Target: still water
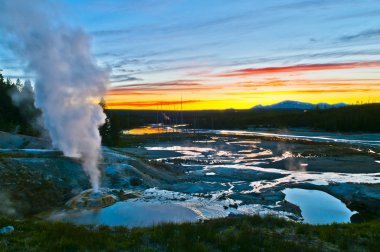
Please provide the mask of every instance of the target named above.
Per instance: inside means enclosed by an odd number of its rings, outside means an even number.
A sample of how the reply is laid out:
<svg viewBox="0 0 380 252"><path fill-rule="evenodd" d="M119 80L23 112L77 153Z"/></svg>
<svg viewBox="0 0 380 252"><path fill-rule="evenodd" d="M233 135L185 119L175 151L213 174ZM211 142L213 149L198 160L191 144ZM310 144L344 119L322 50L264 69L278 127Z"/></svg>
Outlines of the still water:
<svg viewBox="0 0 380 252"><path fill-rule="evenodd" d="M196 213L189 209L179 205L167 203L135 202L130 201L126 202L120 202L108 207L96 210L88 210L66 213L62 213L51 217L52 220L57 220L73 222L78 224L99 225L117 226L140 227L150 226L161 223L170 222L193 222L198 220L198 216Z"/></svg>
<svg viewBox="0 0 380 252"><path fill-rule="evenodd" d="M309 190L294 188L288 188L283 191L285 194L285 200L294 204L300 207L303 218L305 223L312 224L321 224L342 223L346 223L350 222L350 217L356 213L349 210L343 202L327 193L321 191L315 190Z"/></svg>

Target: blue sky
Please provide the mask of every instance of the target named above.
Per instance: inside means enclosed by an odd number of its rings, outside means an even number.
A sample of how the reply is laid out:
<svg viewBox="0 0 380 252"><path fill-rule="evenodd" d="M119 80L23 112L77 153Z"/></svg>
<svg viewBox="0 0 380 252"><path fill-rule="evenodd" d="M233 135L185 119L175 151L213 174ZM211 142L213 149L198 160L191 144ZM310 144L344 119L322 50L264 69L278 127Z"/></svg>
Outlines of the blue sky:
<svg viewBox="0 0 380 252"><path fill-rule="evenodd" d="M112 87L134 85L143 85L148 86L154 83L192 82L206 86L229 85L240 83L240 79L215 78L216 75L241 69L255 68L282 67L307 64L327 64L380 61L380 2L376 0L346 1L340 0L279 1L237 0L156 0L133 0L121 1L89 0L79 1L54 1L60 12L60 18L70 25L82 27L92 38L92 50L99 63L112 67ZM22 71L22 63L15 59L11 53L0 44L0 68L4 69L4 74L12 77L33 75ZM297 78L290 76L269 76L261 77L253 76L249 81L262 82L272 78L284 80L323 79L342 79L347 73L332 71L319 71L317 76L304 76ZM350 79L379 79L380 73L372 69L355 70ZM157 100L158 92L157 96L135 97L131 100ZM213 98L203 92L198 94L208 100L220 100L220 96ZM184 89L170 95L183 96L192 91ZM259 103L253 101L256 96L252 94L252 102L235 106L242 107ZM261 103L270 103L278 100L262 99L257 99ZM376 92L364 95L363 98L377 96ZM352 101L343 96L342 101ZM236 103L231 100L227 107ZM361 88L369 83L360 83ZM313 98L305 98L310 101L317 101ZM370 84L376 87L377 81ZM237 90L246 93L250 90ZM229 100L223 95L224 102ZM165 100L174 99L167 96Z"/></svg>

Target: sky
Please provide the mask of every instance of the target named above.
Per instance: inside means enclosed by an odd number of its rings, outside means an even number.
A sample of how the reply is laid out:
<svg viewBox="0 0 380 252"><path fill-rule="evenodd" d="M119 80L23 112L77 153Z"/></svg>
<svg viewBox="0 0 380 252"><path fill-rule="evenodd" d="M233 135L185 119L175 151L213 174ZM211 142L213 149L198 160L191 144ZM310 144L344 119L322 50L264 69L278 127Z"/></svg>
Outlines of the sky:
<svg viewBox="0 0 380 252"><path fill-rule="evenodd" d="M80 27L91 36L92 52L98 64L111 70L111 80L105 100L109 108L120 109L182 109L186 110L201 109L247 109L259 104L266 105L286 100L293 100L315 103L322 102L333 103L344 102L350 104L380 102L380 2L376 0L265 0L81 0L54 1L54 13L69 26ZM4 76L12 78L33 79L33 72L25 72L25 63L16 58L2 42L0 36L0 68Z"/></svg>

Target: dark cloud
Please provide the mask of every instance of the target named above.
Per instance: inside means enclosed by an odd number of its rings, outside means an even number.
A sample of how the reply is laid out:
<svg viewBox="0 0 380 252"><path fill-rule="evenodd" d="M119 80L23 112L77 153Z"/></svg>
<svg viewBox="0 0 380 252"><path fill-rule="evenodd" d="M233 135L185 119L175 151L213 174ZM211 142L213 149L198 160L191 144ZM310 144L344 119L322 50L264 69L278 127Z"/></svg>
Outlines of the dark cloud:
<svg viewBox="0 0 380 252"><path fill-rule="evenodd" d="M122 82L135 81L139 81L143 80L140 78L136 78L138 77L131 76L127 74L122 74L118 75L112 75L111 78L111 82L114 83Z"/></svg>
<svg viewBox="0 0 380 252"><path fill-rule="evenodd" d="M359 40L368 39L379 38L380 36L380 28L378 29L371 29L360 32L355 34L343 36L338 39L341 41L346 42Z"/></svg>
<svg viewBox="0 0 380 252"><path fill-rule="evenodd" d="M133 58L131 59L122 59L118 61L111 64L112 67L115 68L121 68L126 66L127 65L131 65L140 64L141 62L141 60Z"/></svg>

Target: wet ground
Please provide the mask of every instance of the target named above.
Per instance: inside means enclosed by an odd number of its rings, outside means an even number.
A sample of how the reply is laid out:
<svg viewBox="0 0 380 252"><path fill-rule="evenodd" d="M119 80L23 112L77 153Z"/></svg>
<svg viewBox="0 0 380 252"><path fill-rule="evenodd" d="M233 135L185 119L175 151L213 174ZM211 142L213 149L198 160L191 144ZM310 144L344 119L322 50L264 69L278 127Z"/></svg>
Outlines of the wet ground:
<svg viewBox="0 0 380 252"><path fill-rule="evenodd" d="M111 188L117 203L103 208L91 209L85 208L67 209L58 202L48 218L55 220L72 221L77 223L136 226L147 226L162 222L198 221L234 215L274 214L285 218L316 224L338 222L359 221L369 218L380 218L380 151L378 145L380 138L378 134L354 135L343 135L328 133L304 132L283 133L236 131L198 131L195 137L188 133L179 133L169 141L164 142L155 137L142 136L145 144L137 144L133 147L113 149L104 148L102 165L102 187ZM88 188L88 183L83 182L83 176L72 176L77 168L71 167L72 160L63 158L58 153L34 149L15 150L3 149L0 153L0 172L8 175L10 166L19 166L29 170L44 171L44 179L55 180L51 184L65 192L65 197L73 197L79 192ZM317 212L328 218L321 218L314 212L310 212L309 197L316 197L316 201L327 201L323 204L336 207L322 207ZM292 188L304 189L303 193L291 195ZM131 198L126 196L132 191L135 196ZM14 181L14 185L21 185L20 181ZM60 160L61 164L55 164L56 160ZM47 164L54 168L47 169ZM70 178L70 183L64 182Z"/></svg>
<svg viewBox="0 0 380 252"><path fill-rule="evenodd" d="M153 195L144 191L141 198L129 201L137 206L158 210L149 213L149 218L141 225L148 225L163 221L170 221L163 212L171 213L174 208L183 215L183 221L193 221L239 214L273 214L292 219L314 224L323 224L337 222L350 222L353 217L355 220L369 216L380 216L380 153L377 146L379 135L364 135L339 135L317 136L310 133L306 136L289 137L289 134L244 132L240 131L206 131L197 139L189 140L185 137L167 142L154 141L138 147L120 149L116 151L146 160L158 167L169 169L174 176L174 180L167 183L161 183L155 187ZM184 214L182 207L189 209L197 215ZM177 214L170 214L173 221L179 221ZM311 202L320 202L324 207L313 206ZM135 220L122 224L136 226ZM97 213L102 216L110 210L106 209ZM118 206L118 211L123 211L123 205ZM132 211L126 207L125 212ZM101 223L108 223L102 219Z"/></svg>

